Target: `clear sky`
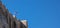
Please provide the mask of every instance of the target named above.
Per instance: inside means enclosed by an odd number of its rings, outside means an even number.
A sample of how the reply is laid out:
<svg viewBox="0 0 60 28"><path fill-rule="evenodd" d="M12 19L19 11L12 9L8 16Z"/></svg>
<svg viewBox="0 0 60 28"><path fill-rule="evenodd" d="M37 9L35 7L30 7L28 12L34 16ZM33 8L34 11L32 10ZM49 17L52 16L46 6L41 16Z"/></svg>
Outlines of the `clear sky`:
<svg viewBox="0 0 60 28"><path fill-rule="evenodd" d="M60 0L2 0L3 3L9 11L13 14L14 14L14 11L17 11L17 15L15 16L17 16L18 20L25 20L23 19L28 20L28 28L60 28Z"/></svg>

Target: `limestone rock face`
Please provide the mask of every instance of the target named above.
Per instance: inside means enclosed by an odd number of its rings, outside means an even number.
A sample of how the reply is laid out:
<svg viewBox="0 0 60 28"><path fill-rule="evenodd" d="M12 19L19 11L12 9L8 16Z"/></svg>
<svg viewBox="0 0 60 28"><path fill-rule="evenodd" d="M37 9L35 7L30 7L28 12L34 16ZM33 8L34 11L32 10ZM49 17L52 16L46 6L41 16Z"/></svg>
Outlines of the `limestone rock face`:
<svg viewBox="0 0 60 28"><path fill-rule="evenodd" d="M8 24L7 25L7 21L5 17L6 16L3 16L0 12L0 28L7 28Z"/></svg>
<svg viewBox="0 0 60 28"><path fill-rule="evenodd" d="M27 21L26 20L20 21L21 20L18 21L15 15L12 15L6 8L2 3L0 0L0 28L27 28L28 24L27 26Z"/></svg>

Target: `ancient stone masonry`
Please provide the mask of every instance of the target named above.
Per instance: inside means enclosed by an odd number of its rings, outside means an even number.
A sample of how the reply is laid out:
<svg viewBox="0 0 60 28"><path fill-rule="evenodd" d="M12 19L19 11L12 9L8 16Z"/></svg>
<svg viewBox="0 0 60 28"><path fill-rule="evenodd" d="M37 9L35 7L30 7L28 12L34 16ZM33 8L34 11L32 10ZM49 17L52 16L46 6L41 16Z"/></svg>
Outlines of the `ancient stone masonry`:
<svg viewBox="0 0 60 28"><path fill-rule="evenodd" d="M0 1L0 28L28 28L27 25L28 27L27 22L26 20L22 20L21 22L21 20L17 20L16 16L15 18L11 13L10 14L7 8L6 10L6 8L2 3L2 1Z"/></svg>

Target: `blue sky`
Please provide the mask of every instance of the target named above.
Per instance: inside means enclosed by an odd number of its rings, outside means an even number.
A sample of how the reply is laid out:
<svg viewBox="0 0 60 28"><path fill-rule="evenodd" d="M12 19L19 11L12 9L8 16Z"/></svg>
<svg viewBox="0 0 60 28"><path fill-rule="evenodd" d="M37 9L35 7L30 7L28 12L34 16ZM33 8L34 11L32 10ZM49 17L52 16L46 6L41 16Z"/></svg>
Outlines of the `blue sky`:
<svg viewBox="0 0 60 28"><path fill-rule="evenodd" d="M16 16L17 16L18 20L25 20L23 19L28 20L28 28L60 28L60 0L2 0L3 3L9 11L10 11L13 15L15 10L16 11L18 12Z"/></svg>

